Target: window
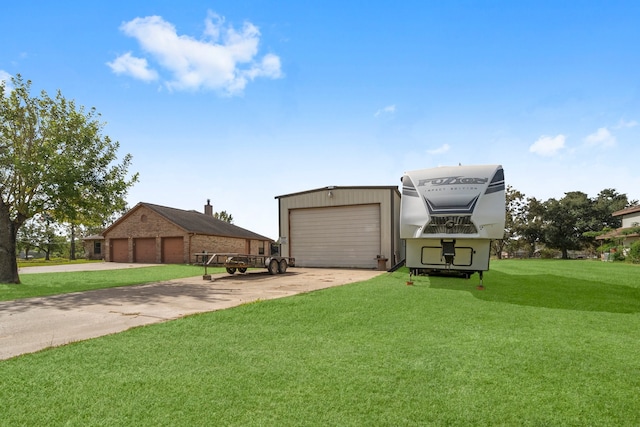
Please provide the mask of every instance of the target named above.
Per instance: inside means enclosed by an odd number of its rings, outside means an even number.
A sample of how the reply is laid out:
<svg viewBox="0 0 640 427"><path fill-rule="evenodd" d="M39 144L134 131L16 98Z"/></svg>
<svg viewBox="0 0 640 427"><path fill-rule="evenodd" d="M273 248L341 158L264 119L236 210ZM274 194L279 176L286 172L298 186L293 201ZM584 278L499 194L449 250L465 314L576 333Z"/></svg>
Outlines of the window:
<svg viewBox="0 0 640 427"><path fill-rule="evenodd" d="M94 246L93 244L94 249L93 252L95 255L99 255L101 254L101 250L102 242L98 241L94 241Z"/></svg>
<svg viewBox="0 0 640 427"><path fill-rule="evenodd" d="M264 255L264 241L259 241L259 247L258 249L259 255Z"/></svg>

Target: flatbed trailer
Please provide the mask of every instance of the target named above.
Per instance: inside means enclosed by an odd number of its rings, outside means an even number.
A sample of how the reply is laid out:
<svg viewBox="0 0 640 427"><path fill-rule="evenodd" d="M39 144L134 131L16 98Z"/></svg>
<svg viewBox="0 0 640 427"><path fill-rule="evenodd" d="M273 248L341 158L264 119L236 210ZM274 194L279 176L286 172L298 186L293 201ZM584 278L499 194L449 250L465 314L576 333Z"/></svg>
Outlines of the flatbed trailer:
<svg viewBox="0 0 640 427"><path fill-rule="evenodd" d="M201 258L205 269L205 277L207 274L207 267L224 267L229 274L241 273L245 273L248 268L266 268L272 275L285 273L288 267L295 267L295 259L291 257L284 257L276 255L258 255L231 253L218 253L210 254L206 253L202 253L194 254L197 261Z"/></svg>

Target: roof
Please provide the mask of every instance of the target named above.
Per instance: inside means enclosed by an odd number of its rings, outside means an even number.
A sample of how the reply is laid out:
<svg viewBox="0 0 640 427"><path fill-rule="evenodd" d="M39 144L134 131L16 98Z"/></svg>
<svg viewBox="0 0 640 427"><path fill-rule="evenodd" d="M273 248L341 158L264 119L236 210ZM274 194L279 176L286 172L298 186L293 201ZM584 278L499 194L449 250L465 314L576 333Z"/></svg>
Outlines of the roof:
<svg viewBox="0 0 640 427"><path fill-rule="evenodd" d="M142 207L148 208L189 233L248 239L272 241L272 239L258 234L251 231L222 220L217 219L210 215L193 210L188 211L144 202L140 202L105 230L103 234L107 233L132 212Z"/></svg>
<svg viewBox="0 0 640 427"><path fill-rule="evenodd" d="M639 237L640 235L639 233L636 233L629 231L634 229L634 227L628 227L624 228L619 228L615 230L612 230L606 233L596 236L596 240L604 240L623 237Z"/></svg>
<svg viewBox="0 0 640 427"><path fill-rule="evenodd" d="M612 216L617 216L629 214L637 212L640 212L640 205L636 205L636 206L629 207L612 213Z"/></svg>
<svg viewBox="0 0 640 427"><path fill-rule="evenodd" d="M85 237L84 236L83 240L103 240L104 238L104 236L100 235L90 235Z"/></svg>
<svg viewBox="0 0 640 427"><path fill-rule="evenodd" d="M398 186L328 186L325 187L309 190L293 193L277 196L274 198L277 199L295 196L320 191L335 190L339 189L344 190L381 190L379 189L388 190L395 190L399 195Z"/></svg>

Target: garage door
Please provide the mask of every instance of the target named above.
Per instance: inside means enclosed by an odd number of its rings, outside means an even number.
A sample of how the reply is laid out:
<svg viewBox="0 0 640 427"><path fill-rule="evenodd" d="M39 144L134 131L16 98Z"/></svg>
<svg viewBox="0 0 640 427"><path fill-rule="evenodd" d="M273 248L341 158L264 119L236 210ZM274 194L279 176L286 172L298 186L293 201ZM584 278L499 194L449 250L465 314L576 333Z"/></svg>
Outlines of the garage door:
<svg viewBox="0 0 640 427"><path fill-rule="evenodd" d="M128 239L110 239L110 260L113 262L122 262L124 263L129 262Z"/></svg>
<svg viewBox="0 0 640 427"><path fill-rule="evenodd" d="M172 264L180 264L184 263L184 250L183 237L163 237L162 240L162 262Z"/></svg>
<svg viewBox="0 0 640 427"><path fill-rule="evenodd" d="M134 240L134 262L139 263L156 263L156 238L139 238Z"/></svg>
<svg viewBox="0 0 640 427"><path fill-rule="evenodd" d="M338 267L377 268L376 256L380 254L380 208L379 204L338 207L299 209L290 211L290 246L291 256L296 257L296 265L311 267Z"/></svg>

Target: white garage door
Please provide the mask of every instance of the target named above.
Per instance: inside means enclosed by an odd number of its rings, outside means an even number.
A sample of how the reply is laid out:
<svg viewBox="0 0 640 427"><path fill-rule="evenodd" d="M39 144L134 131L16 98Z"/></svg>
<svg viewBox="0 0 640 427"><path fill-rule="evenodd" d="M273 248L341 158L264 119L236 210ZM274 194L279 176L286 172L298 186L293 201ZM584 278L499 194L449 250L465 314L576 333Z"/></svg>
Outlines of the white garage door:
<svg viewBox="0 0 640 427"><path fill-rule="evenodd" d="M336 267L377 268L376 256L380 254L380 204L375 204L338 207L299 209L290 211L290 245L291 256L295 257L297 266L305 267Z"/></svg>

